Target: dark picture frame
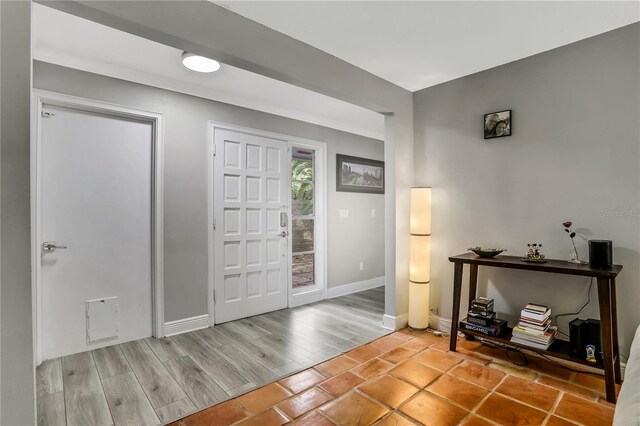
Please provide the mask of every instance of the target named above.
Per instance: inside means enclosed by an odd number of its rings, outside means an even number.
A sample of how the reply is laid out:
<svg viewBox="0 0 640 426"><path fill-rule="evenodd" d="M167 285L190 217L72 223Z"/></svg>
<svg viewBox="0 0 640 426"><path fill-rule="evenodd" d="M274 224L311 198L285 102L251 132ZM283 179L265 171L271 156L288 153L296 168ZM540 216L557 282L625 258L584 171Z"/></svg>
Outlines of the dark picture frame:
<svg viewBox="0 0 640 426"><path fill-rule="evenodd" d="M337 154L336 161L336 191L343 192L350 192L384 194L385 189L384 178L384 162L382 161L352 156Z"/></svg>
<svg viewBox="0 0 640 426"><path fill-rule="evenodd" d="M512 109L484 114L483 125L484 140L511 136L513 132L513 128Z"/></svg>

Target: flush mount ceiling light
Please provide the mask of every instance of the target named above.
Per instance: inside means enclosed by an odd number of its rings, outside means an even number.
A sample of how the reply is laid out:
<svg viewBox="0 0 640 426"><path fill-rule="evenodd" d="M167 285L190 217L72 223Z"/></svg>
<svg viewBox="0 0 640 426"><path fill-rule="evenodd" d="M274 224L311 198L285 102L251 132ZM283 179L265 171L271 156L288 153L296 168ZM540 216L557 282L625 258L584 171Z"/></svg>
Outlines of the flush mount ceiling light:
<svg viewBox="0 0 640 426"><path fill-rule="evenodd" d="M182 62L185 67L196 72L209 73L217 71L220 67L220 63L212 59L186 52L183 52L182 57Z"/></svg>

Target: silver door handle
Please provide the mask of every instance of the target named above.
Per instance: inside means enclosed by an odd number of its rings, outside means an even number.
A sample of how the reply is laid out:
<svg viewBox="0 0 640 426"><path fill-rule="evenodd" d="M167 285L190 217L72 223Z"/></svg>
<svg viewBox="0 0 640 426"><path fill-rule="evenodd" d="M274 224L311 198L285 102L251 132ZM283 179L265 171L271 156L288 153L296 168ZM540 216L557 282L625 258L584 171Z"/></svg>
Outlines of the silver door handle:
<svg viewBox="0 0 640 426"><path fill-rule="evenodd" d="M44 251L48 252L52 252L56 250L57 249L67 249L67 246L58 245L54 242L43 242L42 246L43 250Z"/></svg>
<svg viewBox="0 0 640 426"><path fill-rule="evenodd" d="M288 236L288 232L286 231L282 231L279 235L280 237L284 238Z"/></svg>

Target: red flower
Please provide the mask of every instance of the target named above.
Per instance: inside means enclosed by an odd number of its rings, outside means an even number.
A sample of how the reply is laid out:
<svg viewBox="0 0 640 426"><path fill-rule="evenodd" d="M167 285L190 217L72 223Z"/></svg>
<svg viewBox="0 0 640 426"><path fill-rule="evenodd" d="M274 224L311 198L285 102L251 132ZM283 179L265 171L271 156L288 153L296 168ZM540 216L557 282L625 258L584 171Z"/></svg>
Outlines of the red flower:
<svg viewBox="0 0 640 426"><path fill-rule="evenodd" d="M564 221L562 225L566 228L570 228L572 226L572 222L570 221L566 221L565 223Z"/></svg>

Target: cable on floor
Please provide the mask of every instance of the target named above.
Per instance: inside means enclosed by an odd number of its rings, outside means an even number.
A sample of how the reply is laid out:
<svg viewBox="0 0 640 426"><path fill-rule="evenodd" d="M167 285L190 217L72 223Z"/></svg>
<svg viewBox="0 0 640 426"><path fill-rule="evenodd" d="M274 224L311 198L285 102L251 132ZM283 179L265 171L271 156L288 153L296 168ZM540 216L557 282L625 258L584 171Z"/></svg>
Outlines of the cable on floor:
<svg viewBox="0 0 640 426"><path fill-rule="evenodd" d="M579 315L584 309L591 301L591 292L594 280L594 279L595 278L591 277L589 286L587 294L587 300L583 305L578 311L579 312L570 313L566 313L558 314L554 316L554 321L553 321L558 328L558 333L559 333L567 337L571 337L569 335L561 331L560 332L558 321L557 321L559 317Z"/></svg>
<svg viewBox="0 0 640 426"><path fill-rule="evenodd" d="M498 348L505 349L505 353L508 360L514 365L522 367L528 365L528 359L527 355L518 348L509 346L508 345L491 342L482 340L481 343L490 346ZM521 356L523 361L519 363L513 360L510 354L515 352Z"/></svg>
<svg viewBox="0 0 640 426"><path fill-rule="evenodd" d="M433 335L447 339L449 338L449 334L445 332L435 329L428 327L430 328L422 329L415 329L408 325L408 329L412 331L421 332L425 332L433 334Z"/></svg>

